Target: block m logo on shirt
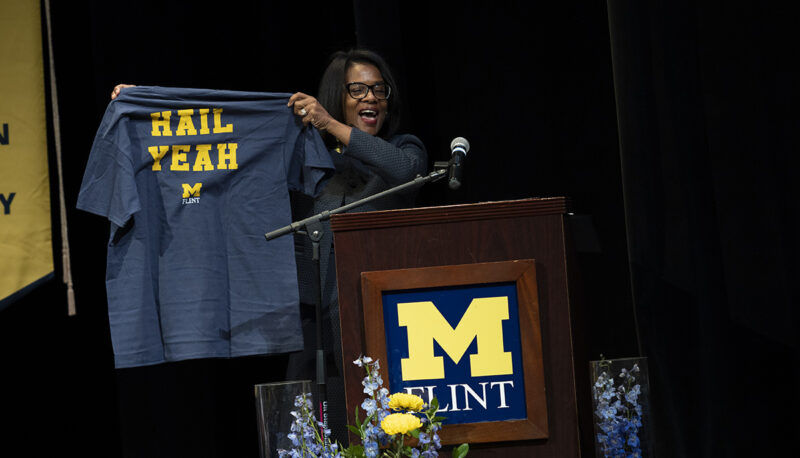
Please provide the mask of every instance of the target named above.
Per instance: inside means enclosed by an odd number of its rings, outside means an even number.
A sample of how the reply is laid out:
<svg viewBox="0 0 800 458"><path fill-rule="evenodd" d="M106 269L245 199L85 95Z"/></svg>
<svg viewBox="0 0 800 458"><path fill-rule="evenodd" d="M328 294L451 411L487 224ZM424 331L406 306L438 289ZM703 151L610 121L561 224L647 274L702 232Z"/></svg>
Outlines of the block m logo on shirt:
<svg viewBox="0 0 800 458"><path fill-rule="evenodd" d="M199 197L200 195L200 190L202 186L202 183L196 183L191 186L188 184L182 182L183 194L182 198Z"/></svg>

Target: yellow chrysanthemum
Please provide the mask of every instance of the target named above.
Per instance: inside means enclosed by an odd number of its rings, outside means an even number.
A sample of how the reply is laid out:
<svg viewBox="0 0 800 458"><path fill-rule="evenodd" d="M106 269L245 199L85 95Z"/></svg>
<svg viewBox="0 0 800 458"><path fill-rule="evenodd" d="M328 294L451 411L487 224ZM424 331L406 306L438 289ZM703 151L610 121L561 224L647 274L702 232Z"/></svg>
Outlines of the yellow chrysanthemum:
<svg viewBox="0 0 800 458"><path fill-rule="evenodd" d="M400 433L401 434L405 434L421 427L422 423L419 418L412 414L408 413L394 413L385 417L381 423L381 427L386 434L393 435Z"/></svg>
<svg viewBox="0 0 800 458"><path fill-rule="evenodd" d="M416 395L404 393L395 393L390 396L389 408L393 410L405 410L418 412L422 410L424 405L424 402L422 398Z"/></svg>

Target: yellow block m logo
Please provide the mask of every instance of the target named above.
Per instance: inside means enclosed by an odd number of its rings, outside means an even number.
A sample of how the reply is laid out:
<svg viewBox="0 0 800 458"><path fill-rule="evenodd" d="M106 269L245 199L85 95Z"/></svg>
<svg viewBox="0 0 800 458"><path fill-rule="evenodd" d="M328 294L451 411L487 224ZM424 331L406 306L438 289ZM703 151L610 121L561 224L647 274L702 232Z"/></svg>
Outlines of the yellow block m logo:
<svg viewBox="0 0 800 458"><path fill-rule="evenodd" d="M509 319L508 304L508 297L474 298L454 330L432 302L398 303L399 325L407 328L408 335L409 357L401 359L402 381L440 379L445 378L443 357L434 356L434 340L438 343L449 357L457 364L473 340L477 338L478 352L470 356L470 368L472 377L513 374L512 353L503 351L503 340L502 321Z"/></svg>
<svg viewBox="0 0 800 458"><path fill-rule="evenodd" d="M202 186L202 183L196 183L192 186L188 185L190 184L182 183L183 191L183 198L196 197L200 197L200 190Z"/></svg>

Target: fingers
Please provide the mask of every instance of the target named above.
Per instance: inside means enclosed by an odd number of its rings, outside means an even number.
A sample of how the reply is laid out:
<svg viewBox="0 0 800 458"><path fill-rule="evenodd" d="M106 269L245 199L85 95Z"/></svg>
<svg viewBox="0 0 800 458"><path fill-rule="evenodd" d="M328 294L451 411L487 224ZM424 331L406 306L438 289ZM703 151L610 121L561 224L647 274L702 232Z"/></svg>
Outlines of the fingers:
<svg viewBox="0 0 800 458"><path fill-rule="evenodd" d="M298 100L310 97L310 96L301 92L298 92L290 96L287 106L291 106Z"/></svg>
<svg viewBox="0 0 800 458"><path fill-rule="evenodd" d="M313 97L303 93L299 92L292 95L289 100L287 106L292 106L294 109L294 113L301 116L305 116L307 113L310 106L316 103L316 99ZM305 109L305 112L302 111Z"/></svg>
<svg viewBox="0 0 800 458"><path fill-rule="evenodd" d="M309 116L314 110L317 105L317 101L313 99L311 100L304 100L300 102L295 104L294 109L295 113L300 116L303 117Z"/></svg>
<svg viewBox="0 0 800 458"><path fill-rule="evenodd" d="M288 105L293 107L293 112L297 115L301 117L304 124L307 124L312 121L312 112L314 112L315 108L318 104L315 98L306 94L298 92L292 95L289 100Z"/></svg>
<svg viewBox="0 0 800 458"><path fill-rule="evenodd" d="M316 99L312 96L299 92L292 95L289 100L288 106L293 107L293 112L297 115L303 117L307 115L311 110L313 106L317 103Z"/></svg>
<svg viewBox="0 0 800 458"><path fill-rule="evenodd" d="M331 117L324 107L319 103L317 99L312 96L298 92L291 96L287 105L293 107L293 112L302 119L301 120L304 125L311 125L320 130L325 130L331 121Z"/></svg>
<svg viewBox="0 0 800 458"><path fill-rule="evenodd" d="M111 95L111 99L113 100L117 98L117 97L120 93L122 89L131 87L135 87L135 85L127 84L117 84L113 89Z"/></svg>

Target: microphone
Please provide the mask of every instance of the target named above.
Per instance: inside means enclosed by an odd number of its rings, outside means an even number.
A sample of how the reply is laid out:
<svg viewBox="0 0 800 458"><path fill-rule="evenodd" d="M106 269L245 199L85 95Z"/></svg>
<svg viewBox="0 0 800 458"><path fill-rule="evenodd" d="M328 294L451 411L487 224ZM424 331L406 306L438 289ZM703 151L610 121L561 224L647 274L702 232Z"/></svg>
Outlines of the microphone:
<svg viewBox="0 0 800 458"><path fill-rule="evenodd" d="M451 148L451 157L449 167L449 175L448 185L451 190L455 190L459 188L461 184L462 168L462 163L465 159L470 147L468 141L462 137L458 137L453 139L450 146Z"/></svg>

